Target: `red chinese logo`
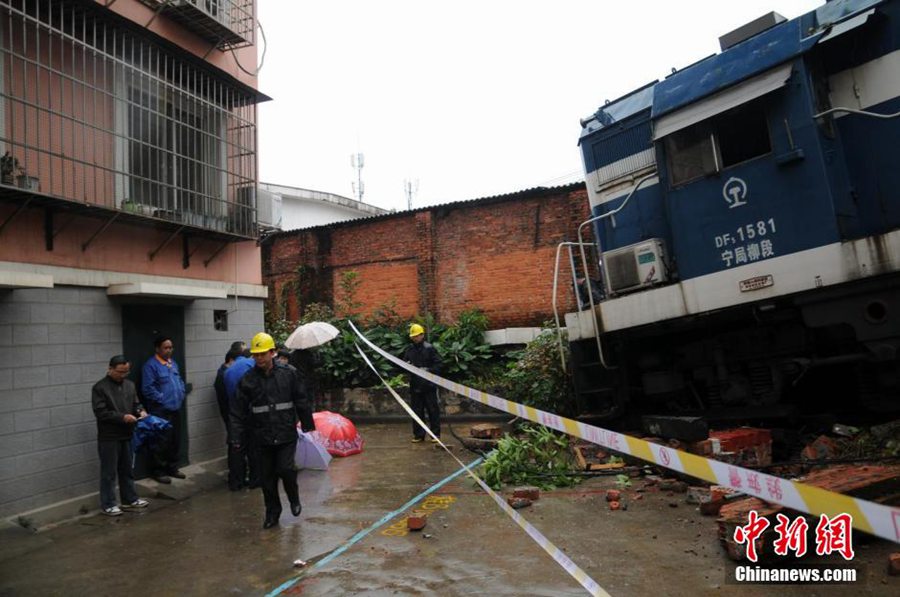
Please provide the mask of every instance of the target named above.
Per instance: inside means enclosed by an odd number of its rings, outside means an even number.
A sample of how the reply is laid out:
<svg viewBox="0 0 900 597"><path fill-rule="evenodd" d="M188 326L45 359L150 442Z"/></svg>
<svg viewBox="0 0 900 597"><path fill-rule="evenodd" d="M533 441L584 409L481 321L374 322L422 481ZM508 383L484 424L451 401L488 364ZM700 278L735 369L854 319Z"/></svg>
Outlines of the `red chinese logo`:
<svg viewBox="0 0 900 597"><path fill-rule="evenodd" d="M746 554L748 559L752 562L757 562L758 558L756 550L756 541L768 527L770 523L767 519L759 517L755 510L751 510L748 515L748 525L737 527L734 532L734 541L738 544L742 544L746 543Z"/></svg>
<svg viewBox="0 0 900 597"><path fill-rule="evenodd" d="M821 555L829 555L834 552L838 552L846 560L852 560L854 556L852 541L852 515L844 513L829 518L826 514L822 514L816 528L816 554Z"/></svg>
<svg viewBox="0 0 900 597"><path fill-rule="evenodd" d="M806 554L807 548L807 533L809 526L805 519L801 516L796 519L791 523L788 517L780 513L776 515L778 522L774 528L778 536L774 542L774 552L778 555L783 556L787 556L789 551L793 551L798 559Z"/></svg>
<svg viewBox="0 0 900 597"><path fill-rule="evenodd" d="M845 513L830 517L825 514L821 515L815 530L816 555L825 556L837 552L847 561L854 559L852 540L852 515ZM773 528L776 535L773 545L775 555L788 556L792 551L797 558L805 557L807 550L809 524L803 516L799 516L793 521L786 515L780 513L776 515L777 522ZM770 525L769 521L753 510L748 513L748 525L736 527L733 540L738 544L746 544L746 558L752 562L758 562L757 546L756 542Z"/></svg>

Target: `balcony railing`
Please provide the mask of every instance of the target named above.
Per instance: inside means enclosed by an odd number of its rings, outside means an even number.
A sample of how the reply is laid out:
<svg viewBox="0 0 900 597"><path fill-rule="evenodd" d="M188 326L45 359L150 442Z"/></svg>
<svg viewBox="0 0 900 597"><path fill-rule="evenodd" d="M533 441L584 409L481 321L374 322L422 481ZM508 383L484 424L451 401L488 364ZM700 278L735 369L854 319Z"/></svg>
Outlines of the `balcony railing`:
<svg viewBox="0 0 900 597"><path fill-rule="evenodd" d="M255 31L254 0L142 0L143 3L155 9L200 36L214 43L220 48L235 48L254 44Z"/></svg>
<svg viewBox="0 0 900 597"><path fill-rule="evenodd" d="M255 198L256 174L256 119L255 96L121 26L104 20L102 10L85 3L52 0L0 0L0 196L19 197L24 192L40 198L119 212L131 219L153 219L250 239L257 235Z"/></svg>

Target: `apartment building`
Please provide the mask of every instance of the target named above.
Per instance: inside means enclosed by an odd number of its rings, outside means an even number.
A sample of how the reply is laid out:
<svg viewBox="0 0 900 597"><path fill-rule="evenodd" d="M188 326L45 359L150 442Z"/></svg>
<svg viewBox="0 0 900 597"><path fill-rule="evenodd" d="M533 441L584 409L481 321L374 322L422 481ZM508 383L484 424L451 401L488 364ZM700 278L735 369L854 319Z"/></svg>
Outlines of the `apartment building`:
<svg viewBox="0 0 900 597"><path fill-rule="evenodd" d="M262 328L266 288L262 283L257 220L257 103L268 99L257 90L257 29L255 0L0 0L0 517L9 517L66 500L87 499L97 491L98 467L95 423L90 404L90 387L105 375L109 356L122 352L132 359L134 376L152 352L152 338L161 333L175 338L175 357L192 389L186 401L182 462L199 462L224 455L225 436L212 389L215 372L232 340L247 339Z"/></svg>

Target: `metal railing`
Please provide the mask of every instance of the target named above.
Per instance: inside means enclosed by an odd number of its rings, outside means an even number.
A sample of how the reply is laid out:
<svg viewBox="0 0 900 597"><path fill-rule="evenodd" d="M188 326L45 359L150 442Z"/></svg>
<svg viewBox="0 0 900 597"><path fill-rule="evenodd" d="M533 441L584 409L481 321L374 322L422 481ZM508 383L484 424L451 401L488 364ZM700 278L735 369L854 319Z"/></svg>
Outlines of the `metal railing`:
<svg viewBox="0 0 900 597"><path fill-rule="evenodd" d="M254 16L254 0L140 0L145 4L178 22L195 33L212 42L221 49L246 46L254 44L256 23Z"/></svg>
<svg viewBox="0 0 900 597"><path fill-rule="evenodd" d="M657 177L656 171L637 180L630 192L616 209L591 218L580 224L577 230L578 243L574 243L579 249L583 271L587 272L587 260L584 248L585 244L583 240L582 229L587 225L613 216L624 208L638 189L646 182ZM588 286L587 295L591 313L591 321L598 351L599 361L604 369L616 369L617 367L607 363L604 355L597 318L596 307L593 295ZM605 268L601 265L600 269L605 288L609 287ZM602 257L602 247L598 236L595 243L598 256Z"/></svg>
<svg viewBox="0 0 900 597"><path fill-rule="evenodd" d="M565 241L558 244L556 252L552 292L552 306L556 328L558 345L562 367L562 371L566 370L565 352L564 348L557 301L558 291L559 269L560 254L563 247L567 247L569 252L569 259L576 300L580 311L583 306L582 301L578 294L577 281L577 273L572 252L572 247L580 244L578 243ZM589 278L585 273L585 281L587 285L587 292L590 293Z"/></svg>
<svg viewBox="0 0 900 597"><path fill-rule="evenodd" d="M253 95L131 30L104 19L102 10L84 3L55 0L0 0L0 188L13 187L54 198L249 238L256 237L256 101Z"/></svg>

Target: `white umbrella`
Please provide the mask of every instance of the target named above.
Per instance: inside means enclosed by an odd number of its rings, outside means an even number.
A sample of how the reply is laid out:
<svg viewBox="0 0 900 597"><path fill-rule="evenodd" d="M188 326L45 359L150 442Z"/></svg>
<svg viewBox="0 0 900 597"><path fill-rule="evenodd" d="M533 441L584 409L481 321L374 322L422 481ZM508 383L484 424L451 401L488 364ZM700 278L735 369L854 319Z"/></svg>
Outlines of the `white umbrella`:
<svg viewBox="0 0 900 597"><path fill-rule="evenodd" d="M329 323L315 321L300 326L285 340L285 347L293 349L305 349L321 345L330 341L339 335L340 331L335 327Z"/></svg>
<svg viewBox="0 0 900 597"><path fill-rule="evenodd" d="M313 438L315 432L305 433L298 427L297 431L298 437L298 441L295 450L295 466L300 469L326 470L332 458L325 448Z"/></svg>

